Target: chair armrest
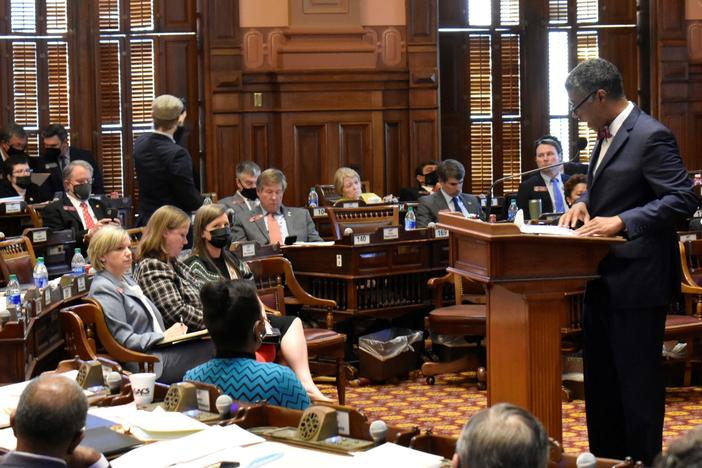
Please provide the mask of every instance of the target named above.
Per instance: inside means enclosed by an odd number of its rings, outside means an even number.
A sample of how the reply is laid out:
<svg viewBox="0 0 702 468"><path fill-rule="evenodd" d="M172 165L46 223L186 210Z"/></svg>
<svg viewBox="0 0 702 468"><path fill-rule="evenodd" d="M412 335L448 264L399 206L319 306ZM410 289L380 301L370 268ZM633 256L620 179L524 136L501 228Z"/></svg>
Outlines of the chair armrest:
<svg viewBox="0 0 702 468"><path fill-rule="evenodd" d="M429 287L432 292L432 300L435 308L443 307L444 303L443 298L443 291L444 285L449 284L453 285L453 273L448 273L441 277L430 278L427 283Z"/></svg>

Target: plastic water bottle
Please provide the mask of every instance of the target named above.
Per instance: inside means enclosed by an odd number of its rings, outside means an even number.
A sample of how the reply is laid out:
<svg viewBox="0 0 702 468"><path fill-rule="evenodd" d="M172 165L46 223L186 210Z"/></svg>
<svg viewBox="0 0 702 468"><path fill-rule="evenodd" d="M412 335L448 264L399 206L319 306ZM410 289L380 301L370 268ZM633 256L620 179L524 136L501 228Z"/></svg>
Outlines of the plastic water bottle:
<svg viewBox="0 0 702 468"><path fill-rule="evenodd" d="M205 197L202 204L203 206L207 205L211 205L213 203L211 198L208 196L206 197Z"/></svg>
<svg viewBox="0 0 702 468"><path fill-rule="evenodd" d="M48 282L48 271L45 265L43 257L38 257L34 268L33 273L34 284L36 288L43 288L47 286Z"/></svg>
<svg viewBox="0 0 702 468"><path fill-rule="evenodd" d="M74 252L75 252L73 257L71 261L71 265L73 276L79 276L85 274L85 270L86 262L84 257L82 256L80 248L75 248Z"/></svg>
<svg viewBox="0 0 702 468"><path fill-rule="evenodd" d="M507 213L508 221L513 222L518 211L518 208L515 199L512 199Z"/></svg>
<svg viewBox="0 0 702 468"><path fill-rule="evenodd" d="M21 300L20 285L17 278L17 274L10 274L9 281L6 289L7 305L7 309L13 308L17 310L21 307Z"/></svg>
<svg viewBox="0 0 702 468"><path fill-rule="evenodd" d="M407 208L407 213L406 213L404 221L405 225L405 230L407 231L416 229L416 217L412 207L411 206Z"/></svg>
<svg viewBox="0 0 702 468"><path fill-rule="evenodd" d="M319 199L315 187L311 187L308 197L308 206L311 208L317 208L319 205Z"/></svg>

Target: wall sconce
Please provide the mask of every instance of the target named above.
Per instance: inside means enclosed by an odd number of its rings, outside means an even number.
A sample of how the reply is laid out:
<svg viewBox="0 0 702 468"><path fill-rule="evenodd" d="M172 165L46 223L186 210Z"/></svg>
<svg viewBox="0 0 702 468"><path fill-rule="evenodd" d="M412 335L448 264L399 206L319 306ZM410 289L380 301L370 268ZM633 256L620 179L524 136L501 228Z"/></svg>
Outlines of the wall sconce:
<svg viewBox="0 0 702 468"><path fill-rule="evenodd" d="M253 107L259 108L262 107L263 103L263 96L261 92L254 92L253 95Z"/></svg>

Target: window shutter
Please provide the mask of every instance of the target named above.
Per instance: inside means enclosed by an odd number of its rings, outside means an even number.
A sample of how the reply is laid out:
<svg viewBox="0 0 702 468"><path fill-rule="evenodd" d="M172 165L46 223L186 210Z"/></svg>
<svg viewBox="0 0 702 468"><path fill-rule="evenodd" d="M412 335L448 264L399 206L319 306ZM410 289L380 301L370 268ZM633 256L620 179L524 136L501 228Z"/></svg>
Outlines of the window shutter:
<svg viewBox="0 0 702 468"><path fill-rule="evenodd" d="M14 100L14 118L15 122L24 127L38 128L38 119L38 97L37 74L37 56L36 43L32 42L12 42L12 51L13 88Z"/></svg>
<svg viewBox="0 0 702 468"><path fill-rule="evenodd" d="M576 54L578 63L590 59L599 57L599 44L597 31L579 31L576 36ZM588 141L588 145L580 154L589 156L594 148L596 141L597 134L592 130L583 122L579 122L577 128L577 137L585 137ZM596 12L597 2L594 0L595 8Z"/></svg>
<svg viewBox="0 0 702 468"><path fill-rule="evenodd" d="M471 162L470 172L471 178L471 193L487 193L492 182L492 122L472 122L470 128L470 140Z"/></svg>
<svg viewBox="0 0 702 468"><path fill-rule="evenodd" d="M150 127L152 122L151 113L151 105L155 96L154 67L154 49L153 40L148 39L144 40L130 40L131 91L132 105L132 120L135 126L142 126Z"/></svg>
<svg viewBox="0 0 702 468"><path fill-rule="evenodd" d="M68 29L67 22L67 5L66 0L46 0L46 31L50 34L55 34L66 33Z"/></svg>
<svg viewBox="0 0 702 468"><path fill-rule="evenodd" d="M120 46L119 41L100 41L99 46L99 64L101 121L102 127L121 126L122 121L120 95Z"/></svg>
<svg viewBox="0 0 702 468"><path fill-rule="evenodd" d="M60 42L50 42L47 44L48 70L48 98L49 122L53 124L57 123L61 124L67 128L70 127L70 115L69 62L67 42Z"/></svg>
<svg viewBox="0 0 702 468"><path fill-rule="evenodd" d="M469 43L468 74L470 98L469 103L469 111L471 118L481 117L488 118L492 115L492 88L491 65L491 37L488 35L474 35L469 35Z"/></svg>
<svg viewBox="0 0 702 468"><path fill-rule="evenodd" d="M37 32L36 17L36 9L35 0L11 0L10 4L11 24L11 31L14 33L33 33Z"/></svg>
<svg viewBox="0 0 702 468"><path fill-rule="evenodd" d="M501 0L500 5L500 21L502 25L519 25L519 0Z"/></svg>
<svg viewBox="0 0 702 468"><path fill-rule="evenodd" d="M599 18L598 11L598 0L577 0L576 13L578 23L594 23L598 22Z"/></svg>
<svg viewBox="0 0 702 468"><path fill-rule="evenodd" d="M549 23L552 25L567 24L568 20L568 0L549 0Z"/></svg>
<svg viewBox="0 0 702 468"><path fill-rule="evenodd" d="M153 0L130 0L130 29L134 31L154 30L153 11Z"/></svg>
<svg viewBox="0 0 702 468"><path fill-rule="evenodd" d="M119 0L99 0L98 5L98 26L101 31L119 31L120 27L120 4Z"/></svg>
<svg viewBox="0 0 702 468"><path fill-rule="evenodd" d="M125 193L123 181L124 173L122 157L123 156L122 131L103 131L101 134L101 149L103 173L105 184L105 193L117 192L121 194Z"/></svg>

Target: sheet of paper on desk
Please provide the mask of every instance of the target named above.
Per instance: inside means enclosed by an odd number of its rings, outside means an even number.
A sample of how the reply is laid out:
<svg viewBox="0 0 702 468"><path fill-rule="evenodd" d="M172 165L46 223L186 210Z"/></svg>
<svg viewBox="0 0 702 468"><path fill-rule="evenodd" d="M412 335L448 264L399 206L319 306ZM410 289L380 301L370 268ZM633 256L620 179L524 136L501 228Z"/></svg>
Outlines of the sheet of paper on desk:
<svg viewBox="0 0 702 468"><path fill-rule="evenodd" d="M265 440L235 425L225 426L212 426L201 432L175 440L162 441L144 446L134 450L112 461L110 465L114 468L141 466L148 466L154 468L172 466L205 466L201 460L205 457L216 454L226 449L259 443Z"/></svg>
<svg viewBox="0 0 702 468"><path fill-rule="evenodd" d="M362 452L355 456L348 466L411 466L414 468L423 468L440 467L443 458L439 456L400 446L392 443L386 443L365 452Z"/></svg>
<svg viewBox="0 0 702 468"><path fill-rule="evenodd" d="M206 424L189 417L182 413L165 411L159 407L152 411L140 411L127 412L119 418L130 426L132 435L143 441L163 440L182 437L209 428Z"/></svg>
<svg viewBox="0 0 702 468"><path fill-rule="evenodd" d="M575 235L575 231L569 228L550 225L531 225L524 222L523 210L519 210L514 220L514 224L517 225L522 233L564 236L571 236Z"/></svg>
<svg viewBox="0 0 702 468"><path fill-rule="evenodd" d="M331 241L309 242L297 241L292 245L295 246L333 246L335 243L335 241Z"/></svg>
<svg viewBox="0 0 702 468"><path fill-rule="evenodd" d="M238 462L241 468L291 468L295 467L306 468L345 466L352 458L346 455L299 447L276 442L264 442L251 446L230 448L207 456L187 464L176 464L180 468L197 468L215 465L223 461Z"/></svg>

